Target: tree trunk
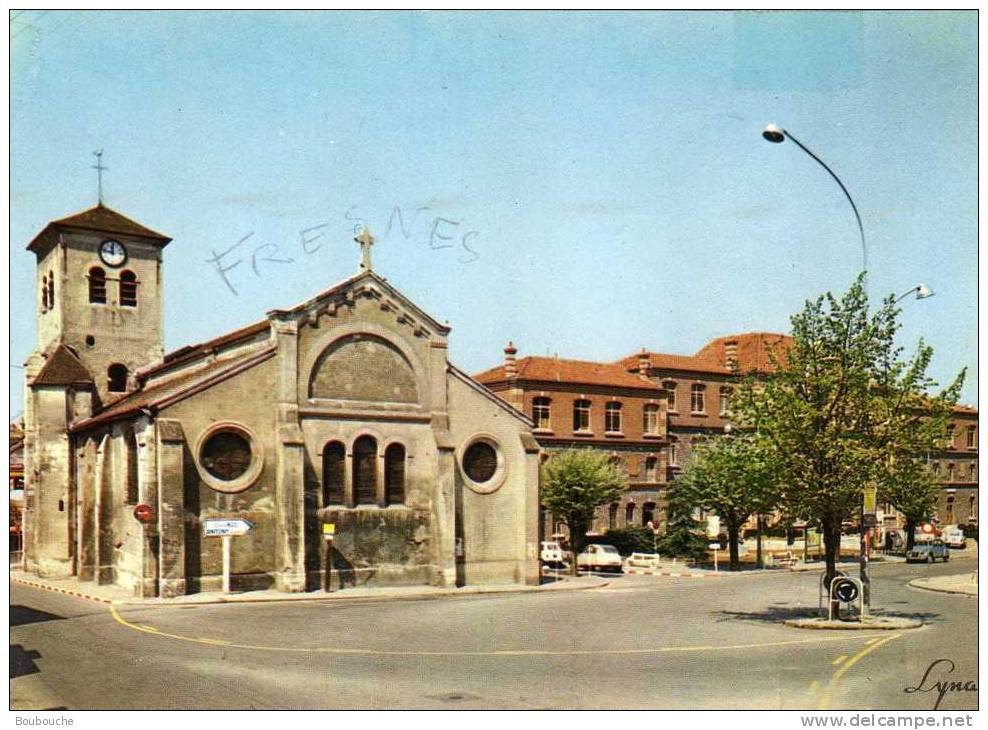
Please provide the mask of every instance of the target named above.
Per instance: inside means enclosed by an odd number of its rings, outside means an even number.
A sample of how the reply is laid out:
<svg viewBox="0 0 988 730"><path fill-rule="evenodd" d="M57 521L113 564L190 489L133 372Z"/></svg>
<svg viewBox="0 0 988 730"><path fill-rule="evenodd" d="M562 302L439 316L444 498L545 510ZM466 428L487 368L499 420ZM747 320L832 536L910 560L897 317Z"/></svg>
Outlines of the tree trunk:
<svg viewBox="0 0 988 730"><path fill-rule="evenodd" d="M829 594L830 585L836 575L836 564L839 558L841 535L841 521L837 519L828 519L821 522L825 550L826 570L824 584ZM831 608L832 615L839 616L839 601L831 601Z"/></svg>
<svg viewBox="0 0 988 730"><path fill-rule="evenodd" d="M728 524L729 553L730 559L729 570L734 571L739 570L739 560L738 539L739 525L731 520Z"/></svg>
<svg viewBox="0 0 988 730"><path fill-rule="evenodd" d="M756 518L756 564L757 568L762 569L764 568L763 552L762 547L762 538L763 518L761 514L758 514Z"/></svg>
<svg viewBox="0 0 988 730"><path fill-rule="evenodd" d="M905 521L906 537L906 550L907 552L913 548L915 543L915 535L916 521L907 517Z"/></svg>
<svg viewBox="0 0 988 730"><path fill-rule="evenodd" d="M567 520L567 525L569 530L570 544L572 555L571 573L574 577L578 575L578 555L583 549L586 543L586 538L585 534L589 525L589 521L584 518L583 515L570 515Z"/></svg>

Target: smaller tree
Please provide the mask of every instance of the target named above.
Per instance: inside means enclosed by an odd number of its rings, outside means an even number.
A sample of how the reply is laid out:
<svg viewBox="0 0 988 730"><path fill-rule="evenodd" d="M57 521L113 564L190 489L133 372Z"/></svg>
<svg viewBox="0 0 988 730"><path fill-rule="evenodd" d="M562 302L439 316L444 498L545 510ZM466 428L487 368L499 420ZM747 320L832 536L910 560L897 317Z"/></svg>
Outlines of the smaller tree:
<svg viewBox="0 0 988 730"><path fill-rule="evenodd" d="M753 434L717 436L694 446L692 458L684 473L683 480L696 505L716 514L724 521L728 533L731 570L739 570L738 540L740 529L752 514L760 514L771 510L777 500L776 481L769 462Z"/></svg>
<svg viewBox="0 0 988 730"><path fill-rule="evenodd" d="M914 546L916 526L931 516L935 509L939 491L934 474L922 458L907 457L898 459L884 471L878 485L881 500L892 504L901 512L905 522L906 536L906 549L910 550Z"/></svg>
<svg viewBox="0 0 988 730"><path fill-rule="evenodd" d="M618 500L623 492L624 477L605 453L588 449L565 449L553 453L542 467L541 500L543 505L568 527L573 555L572 573L577 574L576 556L582 551L586 541L585 534L592 522L595 509L600 505Z"/></svg>
<svg viewBox="0 0 988 730"><path fill-rule="evenodd" d="M693 517L695 507L691 491L681 478L671 484L667 493L666 508L667 516L665 532L658 541L659 554L698 560L705 558L707 553L707 543L702 532L704 525Z"/></svg>

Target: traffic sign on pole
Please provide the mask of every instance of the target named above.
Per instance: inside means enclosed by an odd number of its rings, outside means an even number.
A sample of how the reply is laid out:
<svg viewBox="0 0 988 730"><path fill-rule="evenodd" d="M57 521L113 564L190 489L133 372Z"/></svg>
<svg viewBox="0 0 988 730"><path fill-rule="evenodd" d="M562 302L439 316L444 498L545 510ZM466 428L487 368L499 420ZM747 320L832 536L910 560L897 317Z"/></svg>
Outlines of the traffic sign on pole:
<svg viewBox="0 0 988 730"><path fill-rule="evenodd" d="M218 519L210 518L203 521L204 536L209 537L239 536L247 534L253 527L253 523L248 520L240 518L232 519Z"/></svg>

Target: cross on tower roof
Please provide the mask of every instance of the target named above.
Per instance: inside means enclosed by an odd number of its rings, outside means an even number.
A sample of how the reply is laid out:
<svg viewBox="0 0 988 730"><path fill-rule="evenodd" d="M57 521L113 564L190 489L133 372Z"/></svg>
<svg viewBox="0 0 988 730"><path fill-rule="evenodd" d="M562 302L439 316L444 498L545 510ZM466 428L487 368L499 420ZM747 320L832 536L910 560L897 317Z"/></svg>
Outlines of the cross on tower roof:
<svg viewBox="0 0 988 730"><path fill-rule="evenodd" d="M98 178L98 201L99 205L102 205L103 198L102 197L102 172L109 169L102 166L101 159L103 152L102 149L95 151L93 153L97 160L97 164L90 167L97 170Z"/></svg>
<svg viewBox="0 0 988 730"><path fill-rule="evenodd" d="M367 227L363 227L358 235L353 239L360 244L361 251L361 258L360 271L369 271L372 269L371 258L371 247L374 243L374 239Z"/></svg>

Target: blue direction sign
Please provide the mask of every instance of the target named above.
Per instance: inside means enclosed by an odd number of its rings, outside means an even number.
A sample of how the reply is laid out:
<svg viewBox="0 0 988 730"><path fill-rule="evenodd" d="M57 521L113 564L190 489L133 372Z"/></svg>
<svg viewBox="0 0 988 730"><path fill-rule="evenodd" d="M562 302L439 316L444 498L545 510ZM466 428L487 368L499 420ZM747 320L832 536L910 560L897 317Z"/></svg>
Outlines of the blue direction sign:
<svg viewBox="0 0 988 730"><path fill-rule="evenodd" d="M204 530L204 536L209 537L238 536L243 535L250 531L253 527L253 523L245 519L239 518L234 519L206 519L203 524Z"/></svg>

